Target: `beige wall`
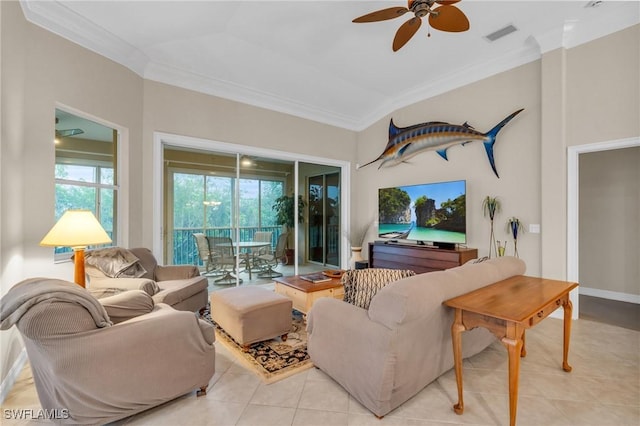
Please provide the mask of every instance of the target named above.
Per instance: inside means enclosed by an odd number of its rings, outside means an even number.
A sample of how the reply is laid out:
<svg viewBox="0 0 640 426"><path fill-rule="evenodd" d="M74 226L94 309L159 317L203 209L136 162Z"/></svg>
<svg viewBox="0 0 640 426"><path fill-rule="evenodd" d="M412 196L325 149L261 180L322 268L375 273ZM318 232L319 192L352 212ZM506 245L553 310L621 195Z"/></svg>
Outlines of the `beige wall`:
<svg viewBox="0 0 640 426"><path fill-rule="evenodd" d="M381 187L465 179L467 183L467 246L478 248L480 257L488 255L490 229L488 220L483 216L482 201L487 195L499 197L503 210L496 218L496 240L508 240L507 254L513 254L513 244L505 228L507 219L515 215L527 224L540 224L540 63L537 61L396 111L392 115L395 125L406 126L428 121L444 121L461 124L467 121L481 132L486 132L512 112L520 108L526 109L504 127L498 135L494 150L499 179L492 173L482 143L477 142L448 149L448 162L434 152L424 152L410 159L409 163L378 170L378 162L364 168L355 173L357 191L353 205L362 221L373 219L377 212L377 190ZM360 133L358 139L358 161L363 164L377 157L382 151L388 140L389 116ZM540 234L524 234L518 241L519 255L527 262L529 274L540 274Z"/></svg>
<svg viewBox="0 0 640 426"><path fill-rule="evenodd" d="M526 261L529 274L561 279L567 279L567 147L577 145L640 136L640 101L639 78L640 26L636 25L598 40L570 49L558 49L543 54L540 60L398 110L358 134L358 162L363 164L377 157L386 145L389 120L392 116L396 125L403 126L437 120L459 123L468 121L480 131L486 131L513 110L524 106L525 110L502 130L495 147L496 163L501 179L496 179L488 167L486 157L479 143L451 148L448 163L432 152L422 153L404 164L377 171L375 164L355 172L356 188L354 208L360 224L370 221L375 217L377 205L377 189L386 186L458 179L466 179L468 190L468 245L479 249L480 255L487 255L489 232L487 220L482 216L481 201L486 195L497 195L503 200L503 211L496 222L504 222L510 216L519 216L526 224L541 223L541 234L525 233L519 243L520 256ZM507 233L498 226L497 239L507 239Z"/></svg>
<svg viewBox="0 0 640 426"><path fill-rule="evenodd" d="M56 101L128 128L133 148L131 153L135 155L142 136L142 79L123 67L117 64L26 22L18 2L1 2L2 80L2 157L0 161L2 177L0 192L1 203L0 224L2 239L0 243L1 261L0 267L1 281L0 290L2 295L19 280L28 276L45 276L71 278L73 269L70 263L54 265L52 248L39 247L38 243L54 223L54 163L55 153L53 141ZM4 379L20 347L15 330L0 333L0 377ZM134 188L140 188L140 174L132 167L129 184ZM141 223L140 209L130 209L130 221ZM132 232L135 239L135 227Z"/></svg>
<svg viewBox="0 0 640 426"><path fill-rule="evenodd" d="M580 283L583 288L602 290L631 295L640 295L640 245L640 146L592 153L581 154L579 158L579 213L579 235Z"/></svg>
<svg viewBox="0 0 640 426"><path fill-rule="evenodd" d="M160 132L187 136L214 141L287 152L339 160L354 161L356 151L355 132L236 102L199 93L152 81L144 81L144 135L143 154L141 159L143 174L143 217L152 218L152 204L153 132ZM144 221L142 225L143 233L143 243L150 247L153 241L152 221Z"/></svg>

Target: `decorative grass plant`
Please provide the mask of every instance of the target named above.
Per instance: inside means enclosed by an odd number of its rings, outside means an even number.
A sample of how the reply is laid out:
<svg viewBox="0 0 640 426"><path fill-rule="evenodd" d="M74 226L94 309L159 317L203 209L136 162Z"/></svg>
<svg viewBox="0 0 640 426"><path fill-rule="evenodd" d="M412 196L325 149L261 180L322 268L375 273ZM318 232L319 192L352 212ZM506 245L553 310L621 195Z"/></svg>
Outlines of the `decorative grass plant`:
<svg viewBox="0 0 640 426"><path fill-rule="evenodd" d="M518 250L517 246L518 236L524 233L524 224L516 217L512 217L506 222L507 231L512 235L514 242L514 256L519 258Z"/></svg>
<svg viewBox="0 0 640 426"><path fill-rule="evenodd" d="M497 256L498 254L494 231L494 223L495 215L500 212L501 208L501 203L497 197L486 196L484 200L482 205L484 214L485 217L489 217L490 221L490 236L489 253L488 257L491 258L492 256L492 251Z"/></svg>

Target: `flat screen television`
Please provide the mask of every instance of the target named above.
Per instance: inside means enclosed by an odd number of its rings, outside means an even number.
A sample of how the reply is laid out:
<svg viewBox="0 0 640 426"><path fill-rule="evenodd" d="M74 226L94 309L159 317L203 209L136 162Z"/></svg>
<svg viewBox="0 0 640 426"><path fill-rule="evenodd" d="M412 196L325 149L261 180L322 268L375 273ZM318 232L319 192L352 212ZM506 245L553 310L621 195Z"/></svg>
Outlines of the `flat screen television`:
<svg viewBox="0 0 640 426"><path fill-rule="evenodd" d="M384 188L378 190L378 238L385 240L408 240L423 244L427 241L441 248L455 248L456 244L466 244L466 180L431 183Z"/></svg>

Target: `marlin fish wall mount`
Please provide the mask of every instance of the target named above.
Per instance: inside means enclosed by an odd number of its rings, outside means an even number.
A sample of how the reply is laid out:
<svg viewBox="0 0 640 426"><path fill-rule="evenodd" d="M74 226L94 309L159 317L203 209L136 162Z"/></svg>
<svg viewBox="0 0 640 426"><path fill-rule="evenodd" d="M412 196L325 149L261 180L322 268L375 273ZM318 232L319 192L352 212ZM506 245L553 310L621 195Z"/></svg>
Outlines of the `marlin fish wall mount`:
<svg viewBox="0 0 640 426"><path fill-rule="evenodd" d="M476 130L466 122L461 125L457 125L444 122L428 122L406 127L397 127L391 118L389 129L389 140L382 154L374 160L359 167L359 169L382 159L379 168L392 166L403 162L423 151L435 151L447 161L447 149L455 145L479 141L483 142L486 153L493 172L499 178L494 159L494 146L498 132L510 121L524 109L519 109L508 116L486 133L482 133Z"/></svg>

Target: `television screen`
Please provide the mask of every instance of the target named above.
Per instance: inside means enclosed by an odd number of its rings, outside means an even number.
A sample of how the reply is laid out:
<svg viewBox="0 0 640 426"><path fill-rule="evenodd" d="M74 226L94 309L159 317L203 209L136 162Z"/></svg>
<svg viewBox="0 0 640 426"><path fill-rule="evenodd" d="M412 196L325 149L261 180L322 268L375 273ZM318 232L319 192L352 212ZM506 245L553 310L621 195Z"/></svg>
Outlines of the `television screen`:
<svg viewBox="0 0 640 426"><path fill-rule="evenodd" d="M378 204L378 235L380 239L399 240L404 239L424 242L443 243L450 245L466 243L466 181L461 181L442 182L386 188L379 189Z"/></svg>

